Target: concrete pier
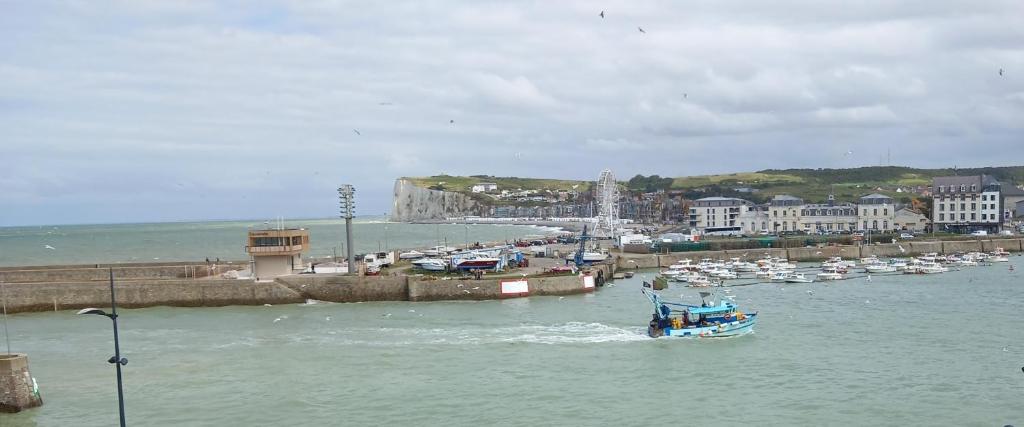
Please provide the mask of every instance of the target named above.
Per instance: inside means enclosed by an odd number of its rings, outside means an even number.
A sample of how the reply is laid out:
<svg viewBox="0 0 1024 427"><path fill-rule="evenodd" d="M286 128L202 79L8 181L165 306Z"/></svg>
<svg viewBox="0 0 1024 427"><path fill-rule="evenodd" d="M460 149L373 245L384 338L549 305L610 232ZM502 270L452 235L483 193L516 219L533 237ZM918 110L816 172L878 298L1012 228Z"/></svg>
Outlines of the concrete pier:
<svg viewBox="0 0 1024 427"><path fill-rule="evenodd" d="M27 354L12 353L10 354L0 354L0 413L15 413L25 409L41 406L43 403L29 370Z"/></svg>

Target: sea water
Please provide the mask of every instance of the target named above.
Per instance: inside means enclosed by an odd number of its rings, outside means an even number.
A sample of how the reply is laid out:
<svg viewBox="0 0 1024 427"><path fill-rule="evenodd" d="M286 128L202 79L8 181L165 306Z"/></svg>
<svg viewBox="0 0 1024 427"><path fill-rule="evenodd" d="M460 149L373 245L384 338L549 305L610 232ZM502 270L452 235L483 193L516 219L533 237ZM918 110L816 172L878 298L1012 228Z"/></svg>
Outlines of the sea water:
<svg viewBox="0 0 1024 427"><path fill-rule="evenodd" d="M1024 290L1024 257L1011 257L1011 264L969 268L938 275L878 275L828 283L794 284L766 283L728 288L743 310L760 312L753 334L725 339L647 338L645 329L653 308L639 290L656 272L647 270L586 295L469 302L332 304L312 301L308 304L217 308L155 308L121 311L121 348L130 363L124 368L126 414L129 425L163 426L396 425L423 426L637 426L674 424L697 425L932 425L981 426L1024 425L1024 331L1019 322ZM12 350L28 353L46 405L15 415L0 415L2 426L109 426L117 422L114 368L106 362L113 349L109 322L102 318L77 316L67 312L18 314L9 318ZM663 296L698 303L697 292L673 283Z"/></svg>
<svg viewBox="0 0 1024 427"><path fill-rule="evenodd" d="M273 227L277 224L260 221L209 221L172 223L8 227L0 227L0 266L113 263L128 262L196 261L205 259L240 260L248 259L244 249L249 229ZM392 249L419 248L443 245L458 247L477 242L501 242L549 233L553 228L521 225L451 224L415 224L387 222L381 217L362 217L354 220L353 237L356 254ZM336 256L344 258L345 226L342 219L285 220L286 227L304 227L310 230L311 248L304 256L320 258Z"/></svg>

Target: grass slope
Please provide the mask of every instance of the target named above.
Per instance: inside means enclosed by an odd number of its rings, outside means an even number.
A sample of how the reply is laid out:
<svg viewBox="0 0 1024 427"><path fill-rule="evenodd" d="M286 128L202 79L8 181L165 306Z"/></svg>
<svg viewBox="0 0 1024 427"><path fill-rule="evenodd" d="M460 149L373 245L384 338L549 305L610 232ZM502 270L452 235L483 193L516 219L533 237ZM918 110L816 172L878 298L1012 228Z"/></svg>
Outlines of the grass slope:
<svg viewBox="0 0 1024 427"><path fill-rule="evenodd" d="M1024 166L1017 166L953 169L921 169L893 166L843 169L772 169L752 172L672 178L669 189L682 190L690 197L723 195L739 197L762 201L776 194L788 194L803 198L810 202L824 202L830 193L835 194L837 201L855 201L861 196L876 192L889 195L897 199L908 200L911 193L897 193L895 189L930 185L932 178L938 176L987 174L993 176L1005 185L1024 183ZM502 189L536 189L569 190L588 191L595 183L591 181L497 177L482 175L467 177L440 175L431 177L405 178L424 188L440 185L446 190L468 193L472 185L481 182L494 182ZM737 193L731 190L737 187L750 187L760 190L756 194ZM621 182L624 187L628 184Z"/></svg>

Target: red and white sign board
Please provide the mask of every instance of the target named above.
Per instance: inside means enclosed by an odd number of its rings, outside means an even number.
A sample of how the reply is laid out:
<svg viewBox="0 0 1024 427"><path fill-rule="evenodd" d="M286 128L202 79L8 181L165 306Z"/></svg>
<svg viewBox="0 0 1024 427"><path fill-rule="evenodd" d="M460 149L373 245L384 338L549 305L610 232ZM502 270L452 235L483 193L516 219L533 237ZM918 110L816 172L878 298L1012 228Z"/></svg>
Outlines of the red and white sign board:
<svg viewBox="0 0 1024 427"><path fill-rule="evenodd" d="M582 278L583 283L583 287L586 289L591 289L595 288L595 279L593 276L589 275L584 275Z"/></svg>
<svg viewBox="0 0 1024 427"><path fill-rule="evenodd" d="M525 296L529 294L528 280L510 280L508 281L501 281L500 283L502 296Z"/></svg>

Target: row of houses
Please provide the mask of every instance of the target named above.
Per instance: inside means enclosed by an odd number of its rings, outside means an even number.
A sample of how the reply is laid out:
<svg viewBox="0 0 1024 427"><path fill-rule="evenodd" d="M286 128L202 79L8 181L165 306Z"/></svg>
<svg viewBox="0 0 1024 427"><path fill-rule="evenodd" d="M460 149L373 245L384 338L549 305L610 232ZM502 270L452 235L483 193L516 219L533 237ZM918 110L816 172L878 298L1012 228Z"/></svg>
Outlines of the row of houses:
<svg viewBox="0 0 1024 427"><path fill-rule="evenodd" d="M986 175L935 177L928 192L932 195L931 218L900 205L891 197L881 194L871 194L861 197L857 203L836 203L832 196L823 204L806 203L803 199L787 195L777 195L769 203L757 204L740 198L710 197L694 200L689 211L689 225L700 232L711 234L746 234L792 232L906 231L919 232L932 230L965 233L977 231L997 232L1005 225L1024 214L1024 190L1013 186L1004 187L993 177Z"/></svg>
<svg viewBox="0 0 1024 427"><path fill-rule="evenodd" d="M928 218L921 214L897 205L892 198L881 194L870 194L859 199L859 203L836 203L832 195L825 204L808 203L797 197L786 195L776 195L769 203L757 204L740 198L710 197L695 200L691 206L689 214L690 227L706 234L745 234L799 232L844 232L867 230L884 232L904 230L917 232L924 231L928 223Z"/></svg>

